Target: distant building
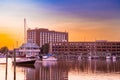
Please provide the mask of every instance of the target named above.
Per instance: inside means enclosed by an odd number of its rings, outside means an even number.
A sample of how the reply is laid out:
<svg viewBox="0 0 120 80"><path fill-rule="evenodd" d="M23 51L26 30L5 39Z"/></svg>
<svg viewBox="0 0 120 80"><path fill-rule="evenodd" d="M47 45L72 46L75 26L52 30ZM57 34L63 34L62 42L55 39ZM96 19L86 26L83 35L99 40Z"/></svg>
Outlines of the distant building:
<svg viewBox="0 0 120 80"><path fill-rule="evenodd" d="M47 29L40 28L38 29L28 29L27 32L27 40L31 40L33 44L34 43L35 43L41 47L42 47L42 45L46 44L44 43L57 42L68 42L68 33L67 32L63 32L51 31Z"/></svg>
<svg viewBox="0 0 120 80"><path fill-rule="evenodd" d="M106 53L110 53L112 55L119 55L120 57L120 42L116 42L102 41L96 41L94 42L60 42L52 43L52 53L57 54L66 54L64 53L71 54L79 54L77 55L81 54L86 55L89 53L92 53L94 56L96 54L101 55L101 54L105 55Z"/></svg>

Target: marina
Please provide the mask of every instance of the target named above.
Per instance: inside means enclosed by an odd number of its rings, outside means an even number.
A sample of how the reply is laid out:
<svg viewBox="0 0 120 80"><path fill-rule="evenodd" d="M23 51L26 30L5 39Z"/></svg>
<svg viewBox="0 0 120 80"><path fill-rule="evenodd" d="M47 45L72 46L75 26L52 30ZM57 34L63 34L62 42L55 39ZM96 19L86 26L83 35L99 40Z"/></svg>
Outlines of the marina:
<svg viewBox="0 0 120 80"><path fill-rule="evenodd" d="M120 80L120 22L120 0L0 0L0 58L0 80Z"/></svg>
<svg viewBox="0 0 120 80"><path fill-rule="evenodd" d="M89 60L85 59L87 60L70 60L64 61L66 60L52 61L45 61L37 60L34 65L34 68L33 65L29 66L25 65L20 66L16 66L16 80L97 80L95 79L100 80L102 79L100 77L102 76L104 80L119 80L120 78L120 61L118 60L114 62L115 61L98 60L100 59L94 60ZM13 74L14 72L14 68L12 64L8 64L8 69L7 80L13 80L14 76ZM3 73L0 76L0 80L5 80L5 65L1 65L0 63L0 73Z"/></svg>

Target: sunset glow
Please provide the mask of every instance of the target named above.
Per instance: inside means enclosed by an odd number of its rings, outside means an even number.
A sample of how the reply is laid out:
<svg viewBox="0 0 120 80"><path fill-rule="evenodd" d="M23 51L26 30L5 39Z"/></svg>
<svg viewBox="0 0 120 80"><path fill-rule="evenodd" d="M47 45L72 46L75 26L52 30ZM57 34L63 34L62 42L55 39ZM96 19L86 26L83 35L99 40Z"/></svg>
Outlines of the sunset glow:
<svg viewBox="0 0 120 80"><path fill-rule="evenodd" d="M118 0L58 0L60 1L56 0L0 0L0 47L4 46L8 46L11 49L15 47L20 46L23 42L24 37L23 36L24 28L23 21L25 17L27 20L27 27L30 28L47 28L51 30L61 31L63 32L65 31L69 33L69 41L90 41L101 40L119 41L120 39L120 14L120 1ZM18 41L18 45L17 43Z"/></svg>

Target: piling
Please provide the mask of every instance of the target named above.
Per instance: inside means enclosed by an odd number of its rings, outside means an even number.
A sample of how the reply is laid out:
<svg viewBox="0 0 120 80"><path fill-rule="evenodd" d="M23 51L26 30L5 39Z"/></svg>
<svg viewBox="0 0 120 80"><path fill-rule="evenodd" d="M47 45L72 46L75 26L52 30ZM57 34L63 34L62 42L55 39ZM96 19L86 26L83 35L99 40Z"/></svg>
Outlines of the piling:
<svg viewBox="0 0 120 80"><path fill-rule="evenodd" d="M14 48L14 63L13 61L14 65L14 80L16 80L16 50Z"/></svg>

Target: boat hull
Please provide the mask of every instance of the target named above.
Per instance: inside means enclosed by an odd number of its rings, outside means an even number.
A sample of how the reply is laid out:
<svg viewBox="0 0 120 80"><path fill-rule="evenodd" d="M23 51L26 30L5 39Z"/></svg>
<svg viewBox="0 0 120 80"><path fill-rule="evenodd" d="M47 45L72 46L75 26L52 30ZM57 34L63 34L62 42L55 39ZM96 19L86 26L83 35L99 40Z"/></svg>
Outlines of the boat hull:
<svg viewBox="0 0 120 80"><path fill-rule="evenodd" d="M57 59L41 59L44 61L57 61Z"/></svg>
<svg viewBox="0 0 120 80"><path fill-rule="evenodd" d="M56 61L58 59L54 57L46 57L48 58L44 58L41 60L46 61Z"/></svg>
<svg viewBox="0 0 120 80"><path fill-rule="evenodd" d="M30 64L34 64L36 60L37 59L16 59L16 66L17 65L23 65L26 64L24 65ZM12 63L14 64L15 62L13 61Z"/></svg>

